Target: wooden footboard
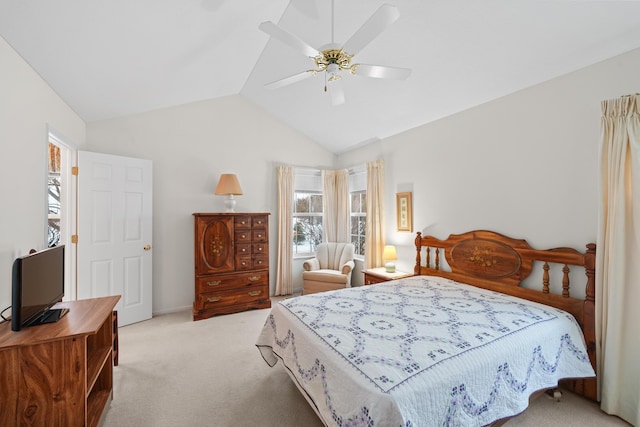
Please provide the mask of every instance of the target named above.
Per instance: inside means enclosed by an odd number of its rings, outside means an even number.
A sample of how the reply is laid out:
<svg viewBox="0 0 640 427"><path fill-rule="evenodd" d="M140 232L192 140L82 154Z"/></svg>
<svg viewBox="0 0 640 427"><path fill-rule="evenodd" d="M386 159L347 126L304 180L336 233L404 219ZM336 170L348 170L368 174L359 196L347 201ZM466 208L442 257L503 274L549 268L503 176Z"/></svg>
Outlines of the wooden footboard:
<svg viewBox="0 0 640 427"><path fill-rule="evenodd" d="M592 243L588 244L584 253L571 248L558 248L543 250L534 249L524 240L511 238L495 232L483 230L478 230L456 235L451 235L444 241L431 236L423 236L419 231L415 240L416 250L416 264L414 270L415 275L431 275L449 278L461 282L515 296L565 310L574 316L582 328L590 360L595 371L596 346L595 341L595 263L596 245ZM564 381L563 386L592 400L597 400L596 378ZM571 297L570 271L572 267L584 268L586 276L585 299ZM521 286L522 282L532 273L534 262L540 262L542 270L540 290ZM555 286L552 282L554 266L561 268L561 286ZM553 293L552 289L561 288L561 293Z"/></svg>

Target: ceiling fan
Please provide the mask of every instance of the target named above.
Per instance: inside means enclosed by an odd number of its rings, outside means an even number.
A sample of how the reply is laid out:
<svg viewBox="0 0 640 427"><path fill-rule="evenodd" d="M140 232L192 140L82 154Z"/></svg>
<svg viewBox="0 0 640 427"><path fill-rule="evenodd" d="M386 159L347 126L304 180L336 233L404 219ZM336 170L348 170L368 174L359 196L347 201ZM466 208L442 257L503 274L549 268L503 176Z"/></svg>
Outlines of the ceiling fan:
<svg viewBox="0 0 640 427"><path fill-rule="evenodd" d="M300 72L264 85L268 88L275 89L292 84L321 73L325 74L325 83L324 90L330 93L333 106L345 103L344 91L340 83L343 71L352 75L388 79L406 79L411 73L411 69L366 64L352 63L352 58L388 27L399 18L399 12L397 7L385 4L380 7L341 47L333 42L333 25L334 17L332 0L332 42L317 49L314 48L298 37L286 31L271 21L264 22L259 25L259 29L284 43L295 50L309 57L314 61L316 68Z"/></svg>

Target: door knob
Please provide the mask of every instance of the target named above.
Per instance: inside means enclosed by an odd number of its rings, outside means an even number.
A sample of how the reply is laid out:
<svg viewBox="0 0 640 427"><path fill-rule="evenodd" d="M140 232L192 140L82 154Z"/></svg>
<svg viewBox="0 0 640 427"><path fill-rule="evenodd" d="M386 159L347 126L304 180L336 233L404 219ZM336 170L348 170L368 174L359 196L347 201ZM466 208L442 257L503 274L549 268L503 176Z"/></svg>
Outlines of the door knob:
<svg viewBox="0 0 640 427"><path fill-rule="evenodd" d="M146 251L148 251L152 248L151 247L150 245L146 245L142 248Z"/></svg>

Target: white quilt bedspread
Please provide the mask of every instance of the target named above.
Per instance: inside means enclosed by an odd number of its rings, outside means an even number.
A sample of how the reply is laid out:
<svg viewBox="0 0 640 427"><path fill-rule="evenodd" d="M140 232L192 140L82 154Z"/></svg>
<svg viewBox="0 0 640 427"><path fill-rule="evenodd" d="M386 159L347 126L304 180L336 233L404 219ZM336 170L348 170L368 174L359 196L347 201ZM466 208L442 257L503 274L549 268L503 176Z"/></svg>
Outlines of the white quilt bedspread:
<svg viewBox="0 0 640 427"><path fill-rule="evenodd" d="M380 284L314 294L284 300L273 307L256 344L270 367L280 360L325 424L333 426L482 426L502 418L520 413L527 407L529 396L535 391L556 386L559 379L590 377L595 375L588 358L580 328L571 314L547 306L431 276L417 276Z"/></svg>

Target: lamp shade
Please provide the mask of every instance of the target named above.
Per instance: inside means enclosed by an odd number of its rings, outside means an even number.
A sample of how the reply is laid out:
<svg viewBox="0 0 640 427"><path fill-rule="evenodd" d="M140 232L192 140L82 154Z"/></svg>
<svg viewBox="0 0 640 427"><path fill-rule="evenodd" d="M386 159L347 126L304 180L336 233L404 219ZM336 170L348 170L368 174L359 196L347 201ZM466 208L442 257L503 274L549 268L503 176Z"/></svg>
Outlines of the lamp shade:
<svg viewBox="0 0 640 427"><path fill-rule="evenodd" d="M397 260L397 255L395 246L390 245L386 245L384 248L382 258L387 261L385 265L385 269L387 273L395 273L395 265L392 261Z"/></svg>
<svg viewBox="0 0 640 427"><path fill-rule="evenodd" d="M385 260L398 260L395 246L390 245L386 245L384 248L382 258Z"/></svg>
<svg viewBox="0 0 640 427"><path fill-rule="evenodd" d="M215 195L242 195L243 193L238 180L237 176L234 174L221 174L218 184L215 190Z"/></svg>

